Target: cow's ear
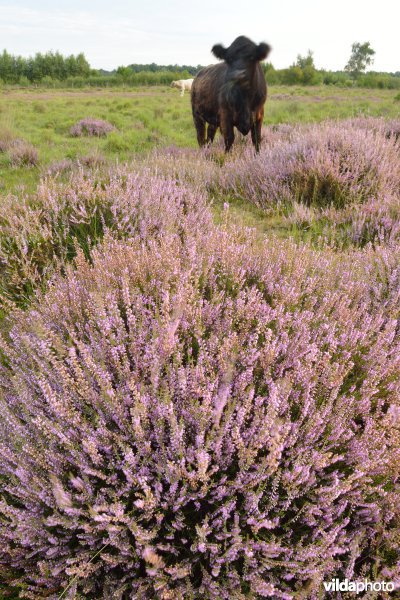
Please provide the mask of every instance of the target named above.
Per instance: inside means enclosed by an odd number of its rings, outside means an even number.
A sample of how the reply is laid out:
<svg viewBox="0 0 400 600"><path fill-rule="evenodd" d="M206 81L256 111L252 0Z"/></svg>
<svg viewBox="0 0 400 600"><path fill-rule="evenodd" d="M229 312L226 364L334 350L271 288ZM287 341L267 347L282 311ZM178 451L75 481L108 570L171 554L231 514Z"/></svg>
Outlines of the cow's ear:
<svg viewBox="0 0 400 600"><path fill-rule="evenodd" d="M215 57L219 59L224 60L226 55L226 50L221 44L217 44L213 46L211 51L214 55Z"/></svg>
<svg viewBox="0 0 400 600"><path fill-rule="evenodd" d="M259 61L265 60L266 56L267 57L271 50L271 48L268 44L264 43L260 43L257 47L256 52L256 60Z"/></svg>

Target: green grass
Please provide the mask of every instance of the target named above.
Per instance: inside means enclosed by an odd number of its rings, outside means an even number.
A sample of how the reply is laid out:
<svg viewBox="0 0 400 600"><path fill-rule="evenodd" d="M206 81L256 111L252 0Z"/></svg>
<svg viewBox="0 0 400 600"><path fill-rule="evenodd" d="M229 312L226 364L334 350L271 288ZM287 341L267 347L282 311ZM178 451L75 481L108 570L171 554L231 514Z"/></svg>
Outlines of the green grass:
<svg viewBox="0 0 400 600"><path fill-rule="evenodd" d="M182 147L197 147L191 113L190 97L187 93L182 99L177 90L159 86L138 88L133 91L117 89L98 90L86 89L77 91L67 90L31 90L11 89L0 91L0 143L2 130L7 130L15 137L24 139L34 145L40 154L38 167L11 167L6 153L0 151L0 194L10 191L18 194L23 187L28 191L32 191L45 171L51 164L65 159L78 160L94 154L104 157L109 164L128 161L138 154L143 154L155 147L174 145ZM321 121L328 118L343 118L362 115L398 117L400 108L396 99L398 92L389 90L344 89L326 86L312 87L292 87L277 86L270 87L265 114L265 124ZM72 137L69 132L72 125L86 116L107 120L116 127L117 131L104 138Z"/></svg>
<svg viewBox="0 0 400 600"><path fill-rule="evenodd" d="M327 119L341 119L359 116L370 116L399 117L399 107L396 99L396 91L391 90L365 89L356 88L346 89L329 86L307 87L284 87L271 87L266 112L266 121L271 124L305 122L317 122Z"/></svg>
<svg viewBox="0 0 400 600"><path fill-rule="evenodd" d="M35 146L39 153L39 164L35 169L11 168L6 153L0 153L0 194L7 191L18 192L21 186L25 186L29 192L34 188L40 177L51 164L66 159L77 160L96 153L104 156L108 162L125 162L137 154L145 152L156 146L174 144L182 146L195 145L191 117L189 95L181 98L168 88L145 88L130 92L120 91L95 91L13 90L0 93L0 143L2 129L10 130L15 138L23 138ZM70 135L70 129L76 122L85 117L91 117L110 121L118 130L103 138L81 137L75 138Z"/></svg>

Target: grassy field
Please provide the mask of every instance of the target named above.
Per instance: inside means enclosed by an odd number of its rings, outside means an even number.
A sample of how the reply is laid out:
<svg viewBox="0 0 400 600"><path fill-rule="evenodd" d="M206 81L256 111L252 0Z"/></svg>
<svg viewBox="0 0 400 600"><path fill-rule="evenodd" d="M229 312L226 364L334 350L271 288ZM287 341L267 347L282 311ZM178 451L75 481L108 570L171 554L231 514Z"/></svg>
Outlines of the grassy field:
<svg viewBox="0 0 400 600"><path fill-rule="evenodd" d="M23 139L37 150L36 166L30 167L13 165L7 152L0 152L0 193L11 191L15 192L25 187L31 192L39 180L48 170L56 170L61 161L79 161L85 164L117 163L128 161L139 153L143 154L156 147L176 146L196 148L196 141L188 93L182 99L177 90L161 87L130 90L19 90L3 90L0 94L0 149L2 139ZM399 115L400 104L395 91L328 88L270 87L266 108L265 124L318 122L327 119L339 119L358 116L382 116L391 119ZM88 137L73 137L70 133L70 128L80 120L88 117L106 120L115 126L116 130L104 138Z"/></svg>

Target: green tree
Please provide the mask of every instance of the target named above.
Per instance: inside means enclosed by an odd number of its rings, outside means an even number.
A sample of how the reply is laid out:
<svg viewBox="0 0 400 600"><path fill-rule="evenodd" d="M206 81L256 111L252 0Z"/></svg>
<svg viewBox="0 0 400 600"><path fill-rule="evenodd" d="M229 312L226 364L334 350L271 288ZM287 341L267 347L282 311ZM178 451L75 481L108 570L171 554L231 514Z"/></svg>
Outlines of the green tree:
<svg viewBox="0 0 400 600"><path fill-rule="evenodd" d="M127 83L129 79L132 79L133 73L132 69L128 67L124 66L119 66L116 71L116 76L120 79L125 83Z"/></svg>
<svg viewBox="0 0 400 600"><path fill-rule="evenodd" d="M313 52L309 49L307 55L303 57L299 54L298 54L295 66L300 67L303 71L306 67L310 67L314 69L315 69L314 59L313 56Z"/></svg>
<svg viewBox="0 0 400 600"><path fill-rule="evenodd" d="M303 82L303 70L299 67L293 64L290 68L282 70L282 83L289 85L301 85Z"/></svg>
<svg viewBox="0 0 400 600"><path fill-rule="evenodd" d="M317 70L314 63L313 52L309 49L306 56L297 55L296 63L291 66L302 70L301 83L305 85L316 85L320 83L322 79L321 74Z"/></svg>
<svg viewBox="0 0 400 600"><path fill-rule="evenodd" d="M264 73L266 79L269 84L276 84L280 82L278 77L277 72L271 62L267 62L262 64L262 66Z"/></svg>
<svg viewBox="0 0 400 600"><path fill-rule="evenodd" d="M76 57L77 68L78 72L77 74L84 77L88 77L90 75L90 71L91 69L89 64L83 53L79 53Z"/></svg>
<svg viewBox="0 0 400 600"><path fill-rule="evenodd" d="M375 51L371 47L369 41L362 44L356 42L352 44L352 52L349 61L345 67L345 71L349 72L353 79L355 80L365 71L366 67L372 63L374 59Z"/></svg>
<svg viewBox="0 0 400 600"><path fill-rule="evenodd" d="M14 82L15 77L14 68L14 57L11 55L4 49L2 54L0 56L0 76L6 83L10 83Z"/></svg>

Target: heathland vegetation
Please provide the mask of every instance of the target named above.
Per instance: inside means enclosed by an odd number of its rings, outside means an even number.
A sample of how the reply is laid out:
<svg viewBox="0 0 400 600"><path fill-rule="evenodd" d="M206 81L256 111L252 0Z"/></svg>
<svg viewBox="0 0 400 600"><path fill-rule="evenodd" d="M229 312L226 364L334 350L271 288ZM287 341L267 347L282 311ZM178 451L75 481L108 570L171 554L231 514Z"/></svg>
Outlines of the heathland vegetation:
<svg viewBox="0 0 400 600"><path fill-rule="evenodd" d="M67 90L4 88L0 100L0 598L27 598L200 600L313 599L323 597L323 582L339 579L399 582L400 510L400 338L399 334L400 246L400 101L396 90L307 86L270 86L261 151L256 156L249 140L239 137L228 156L218 138L213 148L197 149L189 99L165 85L155 87Z"/></svg>
<svg viewBox="0 0 400 600"><path fill-rule="evenodd" d="M166 86L142 87L133 90L116 88L105 90L54 90L9 88L0 93L0 192L13 191L22 185L28 186L31 191L43 175L59 172L60 177L79 165L98 166L131 160L139 154L145 156L150 149L171 146L196 148L196 143L193 128L189 97L180 98L178 93ZM318 122L362 116L395 119L400 109L400 97L396 91L379 89L363 91L357 88L345 89L326 86L270 86L266 112L266 125L270 128L277 125ZM87 118L106 121L115 128L105 136L74 136L71 130L79 121Z"/></svg>

